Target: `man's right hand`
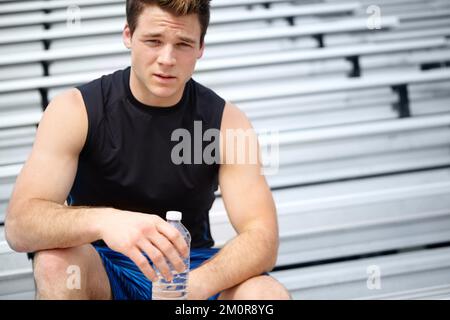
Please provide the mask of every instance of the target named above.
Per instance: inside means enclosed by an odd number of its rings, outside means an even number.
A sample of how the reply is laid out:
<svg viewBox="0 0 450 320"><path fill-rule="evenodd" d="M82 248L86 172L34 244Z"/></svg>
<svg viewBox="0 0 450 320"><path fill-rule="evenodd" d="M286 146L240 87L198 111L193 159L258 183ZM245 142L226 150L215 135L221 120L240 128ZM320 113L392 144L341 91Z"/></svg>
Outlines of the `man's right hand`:
<svg viewBox="0 0 450 320"><path fill-rule="evenodd" d="M156 215L111 209L102 219L100 223L101 237L110 249L122 253L131 259L143 273L143 274L152 281L157 281L157 274L143 254L144 253L150 258L156 268L160 271L161 275L169 281L173 278L167 263L168 260L174 267L176 271L181 272L185 270L185 266L181 258L187 258L189 254L189 249L183 237L179 231L163 219Z"/></svg>

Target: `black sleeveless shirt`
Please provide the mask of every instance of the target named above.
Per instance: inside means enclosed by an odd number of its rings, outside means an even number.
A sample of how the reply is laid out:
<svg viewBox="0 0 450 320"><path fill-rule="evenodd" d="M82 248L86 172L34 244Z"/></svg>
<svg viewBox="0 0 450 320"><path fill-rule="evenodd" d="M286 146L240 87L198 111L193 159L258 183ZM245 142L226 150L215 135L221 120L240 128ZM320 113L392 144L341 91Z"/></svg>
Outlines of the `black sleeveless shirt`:
<svg viewBox="0 0 450 320"><path fill-rule="evenodd" d="M200 121L202 134L209 129L220 129L221 122L225 101L211 90L191 79L187 82L181 99L176 105L169 107L153 107L142 104L132 94L129 86L130 66L76 88L81 92L87 110L88 120L88 132L85 144L79 156L79 161L75 180L67 200L70 206L99 206L160 215L164 220L166 211L174 210L183 212L183 224L189 229L192 239L191 248L213 247L214 242L210 233L209 212L215 198L214 192L218 189L218 163L208 164L195 162L176 164L171 159L172 150L180 141L172 141L171 137L174 130L182 128L187 130L192 138L192 154L194 154L194 139L201 139L202 150L210 143L198 137L199 122L194 126L195 121ZM98 244L104 244L101 240Z"/></svg>

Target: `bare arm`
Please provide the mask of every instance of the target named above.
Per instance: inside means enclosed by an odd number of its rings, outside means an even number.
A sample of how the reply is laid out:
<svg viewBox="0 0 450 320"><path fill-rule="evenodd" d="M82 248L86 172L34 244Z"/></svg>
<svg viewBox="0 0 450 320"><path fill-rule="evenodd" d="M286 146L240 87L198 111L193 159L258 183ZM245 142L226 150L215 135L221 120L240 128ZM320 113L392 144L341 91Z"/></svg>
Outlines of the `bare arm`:
<svg viewBox="0 0 450 320"><path fill-rule="evenodd" d="M79 90L72 89L56 97L48 106L40 122L31 154L27 160L18 178L8 207L5 225L6 238L10 246L16 251L31 252L49 249L73 247L103 239L109 247L130 257L149 279L155 279L155 273L141 252L146 253L166 277L170 277L169 269L163 256L168 258L179 271L183 270L183 264L178 253L187 254L187 247L178 231L158 216L126 211L122 211L111 208L81 207L67 207L64 203L71 188L76 174L79 154L86 140L88 124L86 110Z"/></svg>
<svg viewBox="0 0 450 320"><path fill-rule="evenodd" d="M197 293L189 297L195 299L205 299L218 292L236 285L252 277L271 270L275 264L278 250L278 227L276 215L276 210L270 190L262 173L259 161L252 163L248 153L256 151L249 148L239 151L236 145L235 155L239 152L245 152L245 163L236 163L237 158L233 159L226 156L231 154L227 148L221 148L223 157L219 173L220 188L227 213L232 224L238 235L226 244L215 257L192 272L190 276L190 284ZM248 129L252 132L251 124L242 112L228 103L223 116L221 130L223 134L225 129ZM248 137L257 143L256 136L253 131ZM224 145L227 146L227 140L224 136Z"/></svg>
<svg viewBox="0 0 450 320"><path fill-rule="evenodd" d="M82 148L87 134L87 116L84 110L80 93L74 89L61 94L51 102L44 113L39 125L32 151L16 181L15 187L10 200L5 223L7 239L12 248L18 251L36 251L52 248L62 248L79 245L100 239L96 225L91 221L94 215L88 214L88 208L69 208L63 205L74 179L78 162L78 155Z"/></svg>

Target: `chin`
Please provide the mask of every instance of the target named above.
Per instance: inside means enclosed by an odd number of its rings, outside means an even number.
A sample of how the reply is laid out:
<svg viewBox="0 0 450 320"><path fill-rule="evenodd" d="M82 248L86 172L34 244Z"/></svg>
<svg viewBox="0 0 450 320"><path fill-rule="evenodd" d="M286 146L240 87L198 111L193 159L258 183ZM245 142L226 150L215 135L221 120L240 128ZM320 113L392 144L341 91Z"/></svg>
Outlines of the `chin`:
<svg viewBox="0 0 450 320"><path fill-rule="evenodd" d="M169 97L173 95L174 95L181 90L185 86L181 85L178 81L176 83L168 84L163 84L159 83L151 82L147 85L147 89L148 89L154 94L161 97Z"/></svg>
<svg viewBox="0 0 450 320"><path fill-rule="evenodd" d="M176 94L177 90L173 88L155 87L154 86L151 90L151 91L153 94L154 95L161 98L169 98Z"/></svg>

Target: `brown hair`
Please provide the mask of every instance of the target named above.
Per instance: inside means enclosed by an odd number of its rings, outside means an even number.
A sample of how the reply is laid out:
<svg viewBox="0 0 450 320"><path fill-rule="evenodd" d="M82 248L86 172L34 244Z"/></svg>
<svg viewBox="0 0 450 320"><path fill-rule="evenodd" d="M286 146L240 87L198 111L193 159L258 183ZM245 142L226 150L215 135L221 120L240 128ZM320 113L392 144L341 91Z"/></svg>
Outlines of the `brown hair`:
<svg viewBox="0 0 450 320"><path fill-rule="evenodd" d="M200 45L203 44L210 18L210 0L126 0L126 19L132 35L133 34L137 26L138 19L142 11L146 5L156 5L165 10L177 16L183 16L191 14L197 14L201 29Z"/></svg>

